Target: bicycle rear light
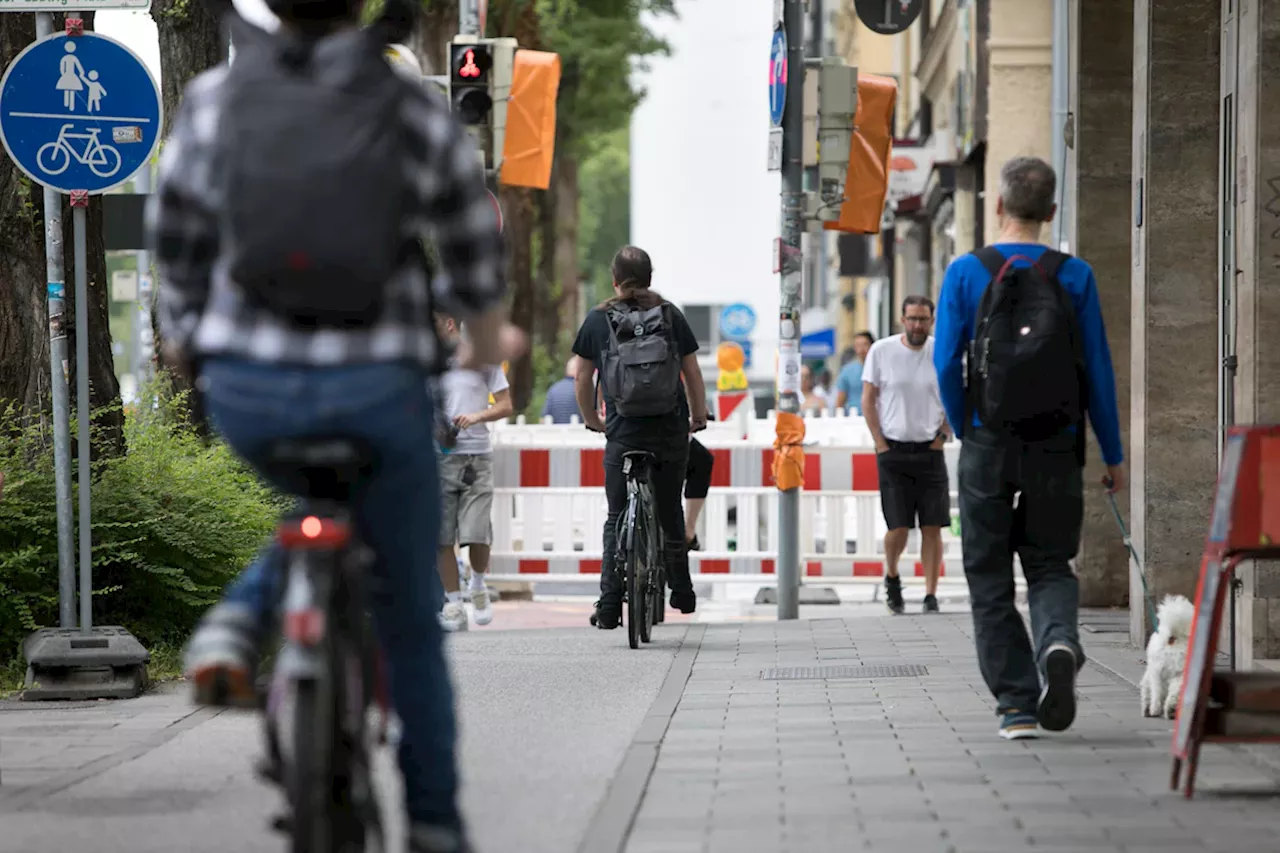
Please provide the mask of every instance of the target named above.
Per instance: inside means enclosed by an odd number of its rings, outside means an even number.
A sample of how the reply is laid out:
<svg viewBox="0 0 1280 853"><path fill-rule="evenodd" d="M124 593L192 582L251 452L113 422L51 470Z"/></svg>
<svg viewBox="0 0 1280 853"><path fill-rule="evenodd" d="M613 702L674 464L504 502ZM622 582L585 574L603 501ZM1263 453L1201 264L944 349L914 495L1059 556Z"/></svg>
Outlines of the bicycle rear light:
<svg viewBox="0 0 1280 853"><path fill-rule="evenodd" d="M346 522L310 515L299 519L290 519L283 522L277 531L277 539L282 546L292 549L332 549L346 546L351 538L351 532Z"/></svg>

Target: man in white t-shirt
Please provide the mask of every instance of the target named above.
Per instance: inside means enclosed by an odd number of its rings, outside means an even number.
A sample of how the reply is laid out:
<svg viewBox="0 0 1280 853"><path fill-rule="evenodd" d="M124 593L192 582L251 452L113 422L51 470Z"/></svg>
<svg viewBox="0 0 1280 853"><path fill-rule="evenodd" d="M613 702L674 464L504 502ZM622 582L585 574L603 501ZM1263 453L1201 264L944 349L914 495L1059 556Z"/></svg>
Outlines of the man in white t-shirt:
<svg viewBox="0 0 1280 853"><path fill-rule="evenodd" d="M483 578L489 567L492 538L491 514L493 498L492 442L487 424L511 416L512 408L508 383L500 366L491 366L480 371L451 368L438 379L443 417L437 429L442 505L442 523L439 541L438 569L447 596L440 620L447 631L465 631L469 623L462 600L455 545L468 547L471 566L471 598L477 625L485 625L492 621L492 610ZM459 331L453 318L438 314L438 327L444 339L456 342Z"/></svg>
<svg viewBox="0 0 1280 853"><path fill-rule="evenodd" d="M921 531L921 558L926 582L925 613L939 612L936 594L942 559L941 529L950 524L950 502L948 476L942 449L946 436L946 422L933 361L934 304L927 297L912 295L904 300L902 322L905 333L880 339L870 347L863 369L862 412L875 442L882 509L888 530L885 537L886 599L890 611L900 615L905 610L897 563L918 520Z"/></svg>

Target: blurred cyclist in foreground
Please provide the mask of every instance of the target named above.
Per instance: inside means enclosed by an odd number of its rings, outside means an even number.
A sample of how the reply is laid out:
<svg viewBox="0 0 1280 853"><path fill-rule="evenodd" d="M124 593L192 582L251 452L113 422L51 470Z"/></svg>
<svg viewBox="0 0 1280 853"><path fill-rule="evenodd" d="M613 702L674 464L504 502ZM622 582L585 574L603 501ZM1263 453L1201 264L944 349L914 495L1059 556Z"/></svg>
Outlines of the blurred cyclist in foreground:
<svg viewBox="0 0 1280 853"><path fill-rule="evenodd" d="M353 508L362 538L376 553L375 622L389 666L392 697L403 727L399 750L413 853L463 853L469 849L457 803L453 695L442 647L441 588L433 572L440 517L440 492L432 434L432 403L425 380L441 352L432 324L432 291L417 250L429 227L444 274L435 281L434 295L471 328L470 342L457 355L464 366L493 364L517 354L523 341L502 319L501 239L476 149L440 100L395 74L382 56L386 41L357 27L363 0L267 0L282 23L278 33L240 40L245 23L238 19L235 63L206 72L190 82L164 151L148 223L160 275L159 307L166 362L197 379L210 420L234 451L261 468L266 447L282 438L340 434L371 443L379 458L378 469L357 495ZM280 553L269 546L203 619L188 648L186 666L199 703L252 706L260 646L271 627Z"/></svg>

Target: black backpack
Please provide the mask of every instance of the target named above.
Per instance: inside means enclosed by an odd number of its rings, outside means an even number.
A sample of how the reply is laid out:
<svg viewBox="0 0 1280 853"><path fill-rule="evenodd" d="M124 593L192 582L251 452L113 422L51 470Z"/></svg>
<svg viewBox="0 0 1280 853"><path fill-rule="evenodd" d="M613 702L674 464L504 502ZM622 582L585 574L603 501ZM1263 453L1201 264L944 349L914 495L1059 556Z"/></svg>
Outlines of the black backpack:
<svg viewBox="0 0 1280 853"><path fill-rule="evenodd" d="M1070 295L1057 280L1057 273L1069 256L1047 249L1039 260L1026 267L1014 267L1014 259L1031 260L1018 254L1006 259L998 249L989 246L974 252L993 276L979 303L974 334L967 355L968 401L986 428L1023 441L1042 440L1058 434L1073 425L1082 425L1087 405L1087 387L1079 322Z"/></svg>
<svg viewBox="0 0 1280 853"><path fill-rule="evenodd" d="M411 85L397 75L383 56L385 36L376 30L350 30L317 40L286 33L268 33L230 12L227 16L237 51L226 77L218 129L221 175L223 244L229 256L229 276L255 304L305 327L358 327L376 322L385 304L387 285L408 255L404 230L411 201L405 170L407 142L400 109Z"/></svg>
<svg viewBox="0 0 1280 853"><path fill-rule="evenodd" d="M652 417L670 414L678 410L680 389L681 360L675 345L669 306L665 303L645 310L619 303L606 308L606 318L610 336L609 347L604 354L602 371L604 392L611 408L621 417Z"/></svg>

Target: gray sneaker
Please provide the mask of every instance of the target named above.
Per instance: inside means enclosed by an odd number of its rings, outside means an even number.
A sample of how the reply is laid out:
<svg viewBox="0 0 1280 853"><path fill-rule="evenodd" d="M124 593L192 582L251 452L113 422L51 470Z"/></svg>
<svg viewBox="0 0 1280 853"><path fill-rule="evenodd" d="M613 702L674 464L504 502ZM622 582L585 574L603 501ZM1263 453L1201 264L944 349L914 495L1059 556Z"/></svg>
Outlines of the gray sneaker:
<svg viewBox="0 0 1280 853"><path fill-rule="evenodd" d="M490 624L493 618L493 611L490 600L490 596L487 588L481 587L471 591L471 600L475 621L478 626L482 626Z"/></svg>

